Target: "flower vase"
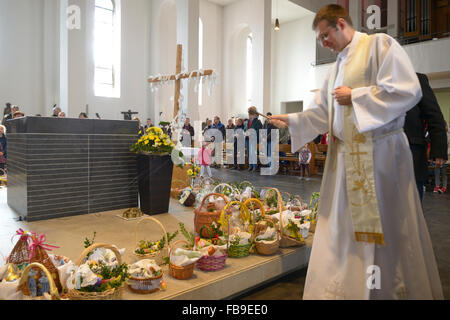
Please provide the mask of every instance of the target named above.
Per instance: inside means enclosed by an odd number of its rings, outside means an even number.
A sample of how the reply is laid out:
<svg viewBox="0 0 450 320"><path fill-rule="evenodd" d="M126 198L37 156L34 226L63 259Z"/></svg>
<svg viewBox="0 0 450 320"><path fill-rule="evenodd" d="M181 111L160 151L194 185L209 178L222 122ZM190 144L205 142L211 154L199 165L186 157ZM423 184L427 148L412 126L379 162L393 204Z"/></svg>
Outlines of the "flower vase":
<svg viewBox="0 0 450 320"><path fill-rule="evenodd" d="M155 215L169 212L169 208L171 187L173 168L174 165L169 154L161 155L142 153L137 156L138 181L140 204L140 208L143 213L149 215Z"/></svg>

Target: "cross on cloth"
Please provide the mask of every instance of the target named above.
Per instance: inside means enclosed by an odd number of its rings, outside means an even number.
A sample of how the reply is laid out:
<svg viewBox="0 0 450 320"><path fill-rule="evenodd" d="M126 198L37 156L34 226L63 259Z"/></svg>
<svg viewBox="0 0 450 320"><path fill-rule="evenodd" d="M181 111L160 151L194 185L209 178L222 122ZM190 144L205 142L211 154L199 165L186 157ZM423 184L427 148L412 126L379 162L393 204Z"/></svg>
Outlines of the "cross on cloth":
<svg viewBox="0 0 450 320"><path fill-rule="evenodd" d="M178 115L179 109L179 100L181 92L181 79L184 79L192 77L201 77L208 76L213 74L213 70L205 70L201 73L197 72L191 72L181 74L182 60L182 45L178 44L177 47L176 73L175 75L170 75L166 80L175 80L175 85L174 108L174 119ZM153 83L162 82L162 80L158 77L150 77L148 80L149 83Z"/></svg>

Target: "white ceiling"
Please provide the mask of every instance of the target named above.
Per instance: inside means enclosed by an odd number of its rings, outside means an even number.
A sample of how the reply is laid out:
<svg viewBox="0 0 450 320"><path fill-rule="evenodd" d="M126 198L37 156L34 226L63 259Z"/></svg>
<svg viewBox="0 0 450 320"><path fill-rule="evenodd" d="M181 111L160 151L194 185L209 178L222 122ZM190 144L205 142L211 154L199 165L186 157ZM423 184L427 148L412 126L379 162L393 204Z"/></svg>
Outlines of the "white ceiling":
<svg viewBox="0 0 450 320"><path fill-rule="evenodd" d="M305 16L313 14L314 13L288 0L272 0L272 19L274 22L276 18L279 18L281 24L301 18Z"/></svg>
<svg viewBox="0 0 450 320"><path fill-rule="evenodd" d="M288 0L272 0L272 17L273 23L277 17L279 19L281 24L294 20L299 19L305 16L313 13ZM226 6L240 0L209 0L209 1L217 4L222 6Z"/></svg>

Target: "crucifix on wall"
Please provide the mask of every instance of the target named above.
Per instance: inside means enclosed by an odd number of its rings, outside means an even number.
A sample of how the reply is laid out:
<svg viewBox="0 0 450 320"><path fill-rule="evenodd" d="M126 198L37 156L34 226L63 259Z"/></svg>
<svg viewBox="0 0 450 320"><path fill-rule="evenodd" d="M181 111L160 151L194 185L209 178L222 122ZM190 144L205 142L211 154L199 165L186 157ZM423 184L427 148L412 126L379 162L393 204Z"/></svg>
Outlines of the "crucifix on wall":
<svg viewBox="0 0 450 320"><path fill-rule="evenodd" d="M137 112L132 112L131 110L127 110L129 111L121 112L124 116L124 120L132 120L132 115L137 114L139 113Z"/></svg>
<svg viewBox="0 0 450 320"><path fill-rule="evenodd" d="M181 93L181 80L186 79L191 77L200 78L212 75L214 70L205 70L202 72L197 71L185 73L181 73L182 63L182 45L177 45L176 74L162 77L150 77L148 80L149 83L155 83L162 82L168 80L175 80L175 84L174 107L174 118L178 116L179 110L180 109L179 100Z"/></svg>

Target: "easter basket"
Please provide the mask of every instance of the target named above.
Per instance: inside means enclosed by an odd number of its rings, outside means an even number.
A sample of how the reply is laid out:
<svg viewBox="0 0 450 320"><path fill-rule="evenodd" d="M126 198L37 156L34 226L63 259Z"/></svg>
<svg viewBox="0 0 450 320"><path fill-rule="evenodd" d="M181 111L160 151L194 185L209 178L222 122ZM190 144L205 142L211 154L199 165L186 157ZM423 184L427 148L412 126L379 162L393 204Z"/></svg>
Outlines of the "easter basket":
<svg viewBox="0 0 450 320"><path fill-rule="evenodd" d="M179 266L175 265L170 262L169 263L169 274L174 278L180 280L184 280L188 279L193 276L194 268L196 263L193 263L186 266ZM178 244L183 244L187 245L189 249L193 249L192 248L187 241L183 240L179 240L170 245L169 254L171 255L173 251L173 248Z"/></svg>
<svg viewBox="0 0 450 320"><path fill-rule="evenodd" d="M105 291L101 292L86 292L75 289L70 289L68 292L68 296L70 300L120 300L127 281L123 281L120 287L116 288L111 288ZM98 248L103 248L112 250L117 260L119 267L122 263L122 259L120 253L117 248L111 245L103 243L97 243L85 249L82 253L76 265L79 267L84 261L90 252Z"/></svg>
<svg viewBox="0 0 450 320"><path fill-rule="evenodd" d="M279 232L276 232L277 236L275 241L271 242L264 242L256 241L256 237L262 232L266 231L260 227L263 225L259 223L255 223L255 226L253 232L253 237L257 253L263 255L271 255L275 253L279 250L280 240ZM267 221L268 225L273 224L275 225L272 220L266 217L264 207L261 201L257 199L249 199L244 202L244 205L248 207L249 204L256 203L260 209L262 217L262 221Z"/></svg>
<svg viewBox="0 0 450 320"><path fill-rule="evenodd" d="M28 265L23 271L18 285L17 290L22 292L25 296L31 296L31 291L29 287L29 280L30 272L33 270L39 269L44 272L45 276L48 281L49 288L42 289L46 292L49 291L50 293L51 300L61 300L58 290L52 275L47 268L43 265L35 262ZM40 297L32 298L32 300L43 300L43 296Z"/></svg>
<svg viewBox="0 0 450 320"><path fill-rule="evenodd" d="M188 186L186 182L178 179L174 179L173 181L172 179L172 184L171 188L170 197L176 200L178 200L183 190Z"/></svg>
<svg viewBox="0 0 450 320"><path fill-rule="evenodd" d="M131 292L139 294L148 294L156 292L161 290L162 279L165 273L161 270L161 274L157 276L149 277L135 277L131 274L128 280L128 288Z"/></svg>
<svg viewBox="0 0 450 320"><path fill-rule="evenodd" d="M305 240L299 232L298 236L299 240L291 237L287 235L284 231L282 215L285 208L283 204L282 197L278 189L274 188L272 188L268 190L273 190L276 192L277 196L277 204L280 216L279 223L280 232L281 236L280 244L280 248L285 248L292 247L301 246L305 244Z"/></svg>
<svg viewBox="0 0 450 320"><path fill-rule="evenodd" d="M135 234L135 242L138 247L140 244L137 238L137 234L138 228L141 223L145 221L152 221L156 223L160 227L162 231L164 236L165 242L163 246L160 250L153 252L146 253L142 254L143 253L137 253L138 248L135 249L133 253L136 259L136 260L149 259L155 260L158 265L162 265L164 263L164 259L168 254L167 249L168 243L167 232L161 222L156 219L152 217L144 217L136 223Z"/></svg>
<svg viewBox="0 0 450 320"><path fill-rule="evenodd" d="M219 255L205 255L197 261L197 268L203 271L210 272L217 271L221 270L225 268L226 260L228 256L227 252L228 252L228 247L229 241L228 237L229 231L227 234L227 250L223 254ZM228 214L227 217L228 219Z"/></svg>
<svg viewBox="0 0 450 320"><path fill-rule="evenodd" d="M204 197L201 203L200 207L194 210L195 215L194 219L195 233L199 234L201 237L205 238L209 237L209 232L206 230L202 230L202 226L209 226L213 222L218 220L221 214L221 212L214 203L210 203L206 206L206 210L204 209L206 200L213 196L222 198L227 204L228 200L223 194L217 193L210 193Z"/></svg>
<svg viewBox="0 0 450 320"><path fill-rule="evenodd" d="M46 239L45 234L38 235L32 231L30 246L29 245L30 255L30 263L38 263L44 265L47 270L51 275L58 292L62 292L63 288L60 279L59 273L57 268L45 250L51 250L58 247L50 245L44 243ZM31 294L25 290L29 287L24 287L24 294L29 295Z"/></svg>
<svg viewBox="0 0 450 320"><path fill-rule="evenodd" d="M248 244L235 244L230 242L230 232L229 213L227 212L230 207L237 204L240 209L241 215L249 215L247 207L241 202L237 201L230 201L225 207L222 211L221 218L223 229L227 228L228 230L227 234L228 252L228 257L233 258L241 258L246 257L250 255L250 250L252 247L252 243L251 238Z"/></svg>

